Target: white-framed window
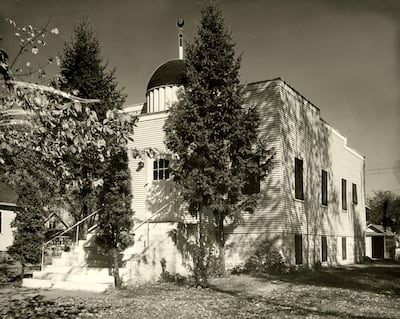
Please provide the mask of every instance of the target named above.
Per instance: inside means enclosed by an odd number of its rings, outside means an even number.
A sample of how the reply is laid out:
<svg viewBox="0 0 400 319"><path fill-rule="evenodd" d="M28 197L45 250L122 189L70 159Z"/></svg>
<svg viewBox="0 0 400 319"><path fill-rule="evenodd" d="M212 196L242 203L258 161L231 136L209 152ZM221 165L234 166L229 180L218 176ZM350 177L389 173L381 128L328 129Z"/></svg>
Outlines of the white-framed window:
<svg viewBox="0 0 400 319"><path fill-rule="evenodd" d="M158 159L155 159L153 162L153 180L164 180L169 179L170 176L169 171L169 160L162 158Z"/></svg>

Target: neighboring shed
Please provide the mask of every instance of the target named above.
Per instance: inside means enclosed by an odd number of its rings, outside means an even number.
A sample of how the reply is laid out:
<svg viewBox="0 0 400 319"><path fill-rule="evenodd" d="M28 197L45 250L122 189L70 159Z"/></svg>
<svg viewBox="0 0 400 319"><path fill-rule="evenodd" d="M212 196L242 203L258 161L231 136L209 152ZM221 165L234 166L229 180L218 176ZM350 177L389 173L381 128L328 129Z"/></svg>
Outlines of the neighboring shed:
<svg viewBox="0 0 400 319"><path fill-rule="evenodd" d="M395 234L391 231L390 227L386 227L386 229L381 225L372 224L368 224L366 232L366 256L375 259L394 259L396 242L395 239Z"/></svg>
<svg viewBox="0 0 400 319"><path fill-rule="evenodd" d="M15 212L17 208L16 204L18 196L14 190L4 183L0 183L0 255L3 256L7 250L8 247L12 244L13 240L13 234L11 226L12 221L15 217Z"/></svg>

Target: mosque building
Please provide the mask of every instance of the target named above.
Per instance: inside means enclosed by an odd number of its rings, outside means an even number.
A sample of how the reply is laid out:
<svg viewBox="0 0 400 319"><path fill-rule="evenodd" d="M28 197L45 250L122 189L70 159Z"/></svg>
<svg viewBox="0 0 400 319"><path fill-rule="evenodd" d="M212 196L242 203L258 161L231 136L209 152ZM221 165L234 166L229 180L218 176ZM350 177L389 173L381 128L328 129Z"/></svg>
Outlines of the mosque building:
<svg viewBox="0 0 400 319"><path fill-rule="evenodd" d="M322 119L318 108L282 79L278 78L246 84L243 95L244 106L256 105L261 117L260 132L276 152L274 166L270 174L259 186L260 202L252 214L244 212L242 222L236 225L227 225L226 261L228 268L242 264L249 256L255 244L266 238L279 250L288 264L302 266L349 264L359 261L364 254L365 219L364 184L365 158L347 145L347 139ZM128 107L124 110L138 115L138 121L130 148L139 150L141 157L130 157L130 167L132 178L134 219L139 227L135 232L136 246L126 251L126 258L132 262L130 279L155 279L161 272L161 260L168 271L185 273L190 258L184 250L186 237L181 234L183 229L187 233L196 228L196 221L182 210L169 171L170 155L164 143L165 137L163 127L170 106L178 100L177 92L185 86L185 65L183 57L182 37L179 33L179 58L166 62L157 68L148 81L145 103Z"/></svg>
<svg viewBox="0 0 400 319"><path fill-rule="evenodd" d="M358 262L365 254L365 158L348 146L347 139L321 118L321 110L281 78L271 79L246 84L243 91L243 107L256 106L261 118L259 134L275 152L273 169L253 190L259 193L259 202L254 212L243 212L242 222L234 224L226 223L225 232L226 237L225 254L227 269L242 265L251 255L255 246L266 240L281 254L287 264L294 267L333 266ZM188 275L192 263L190 247L196 237L198 220L187 213L172 179L169 167L172 155L166 148L164 126L170 107L178 101L179 92L186 84L182 34L180 30L178 38L178 58L164 63L155 70L148 82L143 103L127 106L122 111L138 116L138 121L128 153L132 184L135 244L123 252L123 268L119 271L125 283L138 283L158 280L163 271ZM113 281L108 270L91 264L87 257L88 241L78 245L73 251L63 253L60 259L33 275L33 279L24 279L23 285L27 287L46 287L102 291L109 288Z"/></svg>

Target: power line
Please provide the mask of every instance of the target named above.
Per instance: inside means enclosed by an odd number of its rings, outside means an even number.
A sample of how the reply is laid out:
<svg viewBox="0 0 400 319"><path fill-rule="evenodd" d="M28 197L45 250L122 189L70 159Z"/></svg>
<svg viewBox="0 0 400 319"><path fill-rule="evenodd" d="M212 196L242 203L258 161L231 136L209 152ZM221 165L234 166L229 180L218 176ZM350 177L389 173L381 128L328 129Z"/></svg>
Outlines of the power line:
<svg viewBox="0 0 400 319"><path fill-rule="evenodd" d="M400 170L400 166L396 166L394 167L384 167L376 168L366 169L366 171L379 171L394 170Z"/></svg>
<svg viewBox="0 0 400 319"><path fill-rule="evenodd" d="M393 174L397 171L384 171L378 172L380 171L375 171L373 172L367 172L364 174L369 175L374 175L389 174Z"/></svg>

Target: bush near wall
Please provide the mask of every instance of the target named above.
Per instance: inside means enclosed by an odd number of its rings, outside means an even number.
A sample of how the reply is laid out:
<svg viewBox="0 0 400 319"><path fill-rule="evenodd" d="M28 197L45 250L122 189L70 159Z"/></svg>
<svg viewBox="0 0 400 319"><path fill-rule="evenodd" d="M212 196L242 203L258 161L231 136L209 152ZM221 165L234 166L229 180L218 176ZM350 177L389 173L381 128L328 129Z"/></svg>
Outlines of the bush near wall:
<svg viewBox="0 0 400 319"><path fill-rule="evenodd" d="M272 240L266 238L255 245L253 251L248 258L243 264L236 267L231 270L233 274L247 273L251 273L272 274L281 274L289 272L290 268L289 266L280 252L274 245Z"/></svg>

